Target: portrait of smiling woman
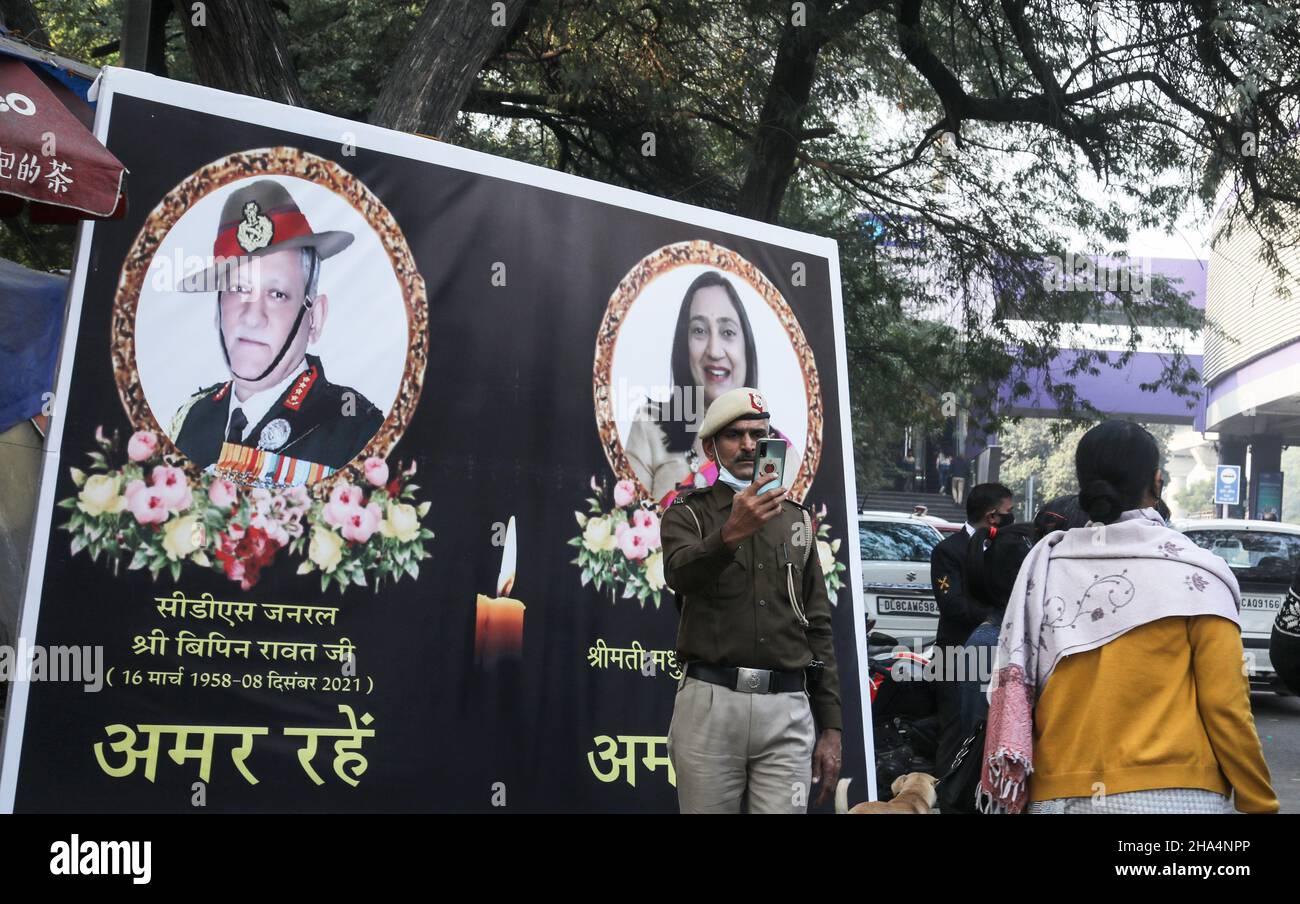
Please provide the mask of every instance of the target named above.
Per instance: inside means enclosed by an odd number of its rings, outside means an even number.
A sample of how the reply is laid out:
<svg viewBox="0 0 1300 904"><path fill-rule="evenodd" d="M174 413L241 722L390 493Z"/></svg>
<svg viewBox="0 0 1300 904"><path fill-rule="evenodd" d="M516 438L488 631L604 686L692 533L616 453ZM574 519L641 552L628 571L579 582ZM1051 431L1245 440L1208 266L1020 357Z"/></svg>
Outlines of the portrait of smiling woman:
<svg viewBox="0 0 1300 904"><path fill-rule="evenodd" d="M710 485L712 477L698 437L698 428L709 405L722 394L743 386L759 388L759 364L754 333L741 298L728 276L714 269L702 273L689 284L679 307L670 356L671 389L667 402L646 401L638 410L629 431L624 450L630 467L654 500L661 500L679 488ZM787 460L787 474L797 473L799 461L793 449Z"/></svg>

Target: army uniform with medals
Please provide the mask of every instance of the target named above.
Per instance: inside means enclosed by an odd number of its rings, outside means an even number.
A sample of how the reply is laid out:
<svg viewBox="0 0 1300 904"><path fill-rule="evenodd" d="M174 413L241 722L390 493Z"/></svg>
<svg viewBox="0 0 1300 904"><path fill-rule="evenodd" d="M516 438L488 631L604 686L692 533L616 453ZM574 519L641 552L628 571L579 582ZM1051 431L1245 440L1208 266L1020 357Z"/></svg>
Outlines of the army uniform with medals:
<svg viewBox="0 0 1300 904"><path fill-rule="evenodd" d="M244 485L276 487L313 483L346 465L360 453L382 425L385 415L354 388L328 382L321 359L306 354L286 380L244 400L244 406L264 393L276 393L274 400L262 398L253 408L266 412L251 426L230 380L199 390L177 410L169 431L179 449L196 463ZM185 292L217 292L218 300L238 267L261 255L294 250L312 250L313 275L307 278L307 288L312 284L319 262L347 248L355 237L346 231L315 232L287 189L273 180L258 180L231 193L224 202L213 247L214 264L181 280L179 290ZM234 375L219 308L217 318L220 346L233 375L256 385L277 369L295 340L316 300L305 293L293 326L275 358L261 375Z"/></svg>
<svg viewBox="0 0 1300 904"><path fill-rule="evenodd" d="M805 508L786 498L779 513L752 536L729 549L722 540L722 528L730 516L736 491L721 480L709 487L680 494L664 514L661 527L666 583L677 593L680 610L676 657L688 665L678 687L668 742L682 812L805 812L810 797L812 758L818 730L843 728L832 632L831 608L815 543L813 520ZM745 410L712 426L707 415L700 432L709 436L738 418L762 415ZM810 688L809 675L819 676Z"/></svg>
<svg viewBox="0 0 1300 904"><path fill-rule="evenodd" d="M358 455L383 424L383 414L356 390L328 382L320 359L308 354L306 368L279 397L267 413L236 445L321 464L337 471ZM198 391L177 413L171 429L178 447L201 467L219 462L230 450L224 452L233 386L230 381Z"/></svg>

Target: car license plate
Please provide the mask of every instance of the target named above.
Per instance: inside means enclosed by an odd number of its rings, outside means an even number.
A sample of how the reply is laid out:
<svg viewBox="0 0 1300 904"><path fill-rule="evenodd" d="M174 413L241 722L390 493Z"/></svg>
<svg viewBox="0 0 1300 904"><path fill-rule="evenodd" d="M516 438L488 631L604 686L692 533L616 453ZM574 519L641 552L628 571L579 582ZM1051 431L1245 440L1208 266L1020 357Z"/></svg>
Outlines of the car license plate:
<svg viewBox="0 0 1300 904"><path fill-rule="evenodd" d="M1280 609L1284 596L1278 596L1242 595L1242 610L1254 610L1275 611Z"/></svg>
<svg viewBox="0 0 1300 904"><path fill-rule="evenodd" d="M938 617L937 602L933 599L920 598L877 598L877 609L879 614L897 613Z"/></svg>

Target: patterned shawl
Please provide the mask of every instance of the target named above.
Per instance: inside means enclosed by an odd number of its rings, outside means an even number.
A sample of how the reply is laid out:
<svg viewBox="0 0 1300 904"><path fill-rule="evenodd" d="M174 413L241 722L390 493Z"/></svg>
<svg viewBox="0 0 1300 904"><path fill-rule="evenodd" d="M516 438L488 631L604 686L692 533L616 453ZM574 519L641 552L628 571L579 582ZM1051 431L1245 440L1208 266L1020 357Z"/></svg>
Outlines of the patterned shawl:
<svg viewBox="0 0 1300 904"><path fill-rule="evenodd" d="M982 812L1020 813L1028 801L1028 780L1033 771L1033 707L1061 657L1095 649L1139 626L1170 616L1219 615L1239 624L1240 593L1237 581L1225 561L1167 526L1153 508L1124 512L1117 522L1053 532L1037 544L1021 566L1003 621L990 689L983 768L976 800Z"/></svg>

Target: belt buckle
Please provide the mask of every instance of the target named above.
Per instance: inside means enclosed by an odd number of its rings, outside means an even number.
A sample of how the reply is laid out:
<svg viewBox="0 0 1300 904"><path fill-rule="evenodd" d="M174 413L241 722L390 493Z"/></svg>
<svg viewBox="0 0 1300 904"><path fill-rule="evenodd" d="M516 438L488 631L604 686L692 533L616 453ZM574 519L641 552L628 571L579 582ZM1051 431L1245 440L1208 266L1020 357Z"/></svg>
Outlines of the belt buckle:
<svg viewBox="0 0 1300 904"><path fill-rule="evenodd" d="M765 694L769 692L772 674L770 670L744 668L737 668L736 690L740 692Z"/></svg>

